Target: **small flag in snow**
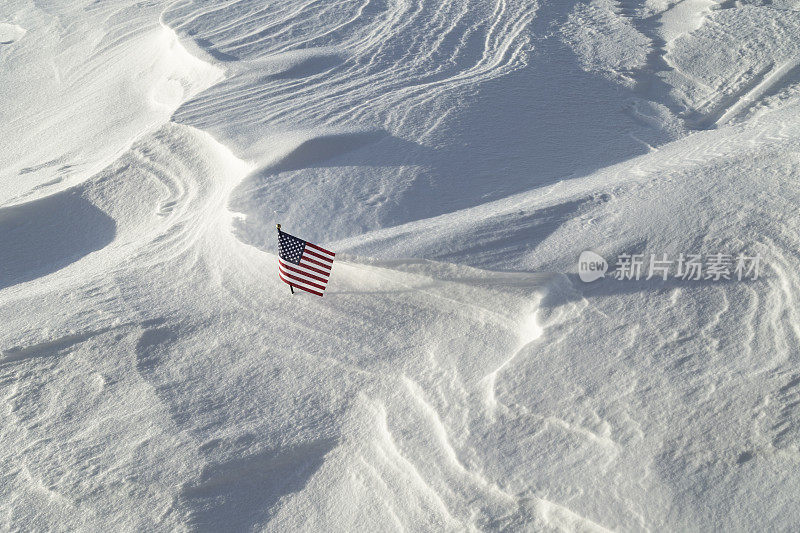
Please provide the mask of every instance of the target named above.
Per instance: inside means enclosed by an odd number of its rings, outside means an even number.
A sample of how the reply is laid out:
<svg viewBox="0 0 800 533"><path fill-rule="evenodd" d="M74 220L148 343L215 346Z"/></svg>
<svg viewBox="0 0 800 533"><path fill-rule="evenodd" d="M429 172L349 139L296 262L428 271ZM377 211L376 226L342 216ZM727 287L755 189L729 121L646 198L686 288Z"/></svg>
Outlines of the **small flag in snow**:
<svg viewBox="0 0 800 533"><path fill-rule="evenodd" d="M282 281L290 285L292 292L294 287L319 296L323 296L334 259L335 253L281 231L278 223L279 265L279 275Z"/></svg>

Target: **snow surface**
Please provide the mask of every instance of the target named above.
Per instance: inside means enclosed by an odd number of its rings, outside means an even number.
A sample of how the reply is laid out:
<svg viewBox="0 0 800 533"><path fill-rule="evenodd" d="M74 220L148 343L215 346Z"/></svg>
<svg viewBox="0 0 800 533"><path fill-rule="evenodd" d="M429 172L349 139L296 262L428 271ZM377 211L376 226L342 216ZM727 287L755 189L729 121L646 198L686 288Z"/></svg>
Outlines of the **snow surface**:
<svg viewBox="0 0 800 533"><path fill-rule="evenodd" d="M800 521L800 214L800 1L624 0L329 0L246 0L161 2L12 0L0 7L0 483L0 530L537 531L792 530ZM578 280L577 256L589 248L610 259L621 253L760 253L767 268L757 281L736 282ZM275 225L339 252L325 298L290 293L276 275Z"/></svg>

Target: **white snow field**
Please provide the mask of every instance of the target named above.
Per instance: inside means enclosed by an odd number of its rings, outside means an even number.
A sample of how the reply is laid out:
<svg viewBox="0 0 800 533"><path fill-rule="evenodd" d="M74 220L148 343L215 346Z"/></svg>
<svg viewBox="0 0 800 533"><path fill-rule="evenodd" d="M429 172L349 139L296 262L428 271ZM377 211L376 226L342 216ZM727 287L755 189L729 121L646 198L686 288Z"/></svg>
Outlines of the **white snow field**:
<svg viewBox="0 0 800 533"><path fill-rule="evenodd" d="M5 0L0 8L0 531L793 531L800 522L800 43L800 0L181 0ZM620 254L759 254L764 265L758 280L579 280L576 259L586 249L610 260ZM325 297L291 293L277 275L276 225L338 253Z"/></svg>

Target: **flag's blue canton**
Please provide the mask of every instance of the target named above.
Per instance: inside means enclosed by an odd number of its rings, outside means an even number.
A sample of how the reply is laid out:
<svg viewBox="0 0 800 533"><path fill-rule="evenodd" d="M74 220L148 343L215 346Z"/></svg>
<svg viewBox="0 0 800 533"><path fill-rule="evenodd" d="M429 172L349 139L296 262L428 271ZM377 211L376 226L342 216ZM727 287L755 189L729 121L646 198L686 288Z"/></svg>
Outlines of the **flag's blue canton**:
<svg viewBox="0 0 800 533"><path fill-rule="evenodd" d="M306 241L297 238L282 232L279 233L279 255L281 259L295 264L299 264L304 251Z"/></svg>

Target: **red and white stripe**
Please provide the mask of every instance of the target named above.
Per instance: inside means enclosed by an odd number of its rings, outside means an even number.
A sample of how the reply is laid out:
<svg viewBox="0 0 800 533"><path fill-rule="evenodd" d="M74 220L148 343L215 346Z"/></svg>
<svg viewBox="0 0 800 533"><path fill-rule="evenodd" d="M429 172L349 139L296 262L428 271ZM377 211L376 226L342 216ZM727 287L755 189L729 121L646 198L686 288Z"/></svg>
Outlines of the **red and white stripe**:
<svg viewBox="0 0 800 533"><path fill-rule="evenodd" d="M306 242L304 250L298 266L279 258L279 276L287 284L318 296L323 296L334 259L335 253L310 243Z"/></svg>

